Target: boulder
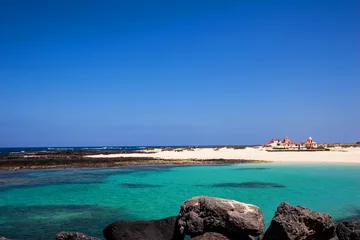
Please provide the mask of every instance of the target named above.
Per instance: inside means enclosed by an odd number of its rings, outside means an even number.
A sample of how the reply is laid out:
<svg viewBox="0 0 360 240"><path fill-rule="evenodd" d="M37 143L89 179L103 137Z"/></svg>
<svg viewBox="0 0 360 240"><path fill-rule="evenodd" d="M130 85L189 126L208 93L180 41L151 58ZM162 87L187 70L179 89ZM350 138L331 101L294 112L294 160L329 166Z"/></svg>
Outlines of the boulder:
<svg viewBox="0 0 360 240"><path fill-rule="evenodd" d="M216 232L221 234L230 238L240 238L240 236L257 236L263 233L264 227L265 226L263 212L256 206L231 200L203 196L199 196L190 199L184 202L181 206L176 227L177 232L183 235L190 235L192 238L203 234L207 232Z"/></svg>
<svg viewBox="0 0 360 240"><path fill-rule="evenodd" d="M265 240L329 240L335 236L335 228L334 224L330 215L317 212L314 212L307 208L300 206L293 206L286 202L282 202L278 207L274 217L268 229L265 233L262 239Z"/></svg>
<svg viewBox="0 0 360 240"><path fill-rule="evenodd" d="M351 221L345 221L338 224L336 228L336 232L339 239L340 240L360 240L360 220L353 220Z"/></svg>
<svg viewBox="0 0 360 240"><path fill-rule="evenodd" d="M190 239L195 240L253 240L256 239L249 236L239 236L235 238L229 238L219 233L213 232L207 232L203 234L192 238Z"/></svg>
<svg viewBox="0 0 360 240"><path fill-rule="evenodd" d="M8 239L4 237L0 237L0 240L8 240Z"/></svg>
<svg viewBox="0 0 360 240"><path fill-rule="evenodd" d="M230 240L229 238L219 233L213 232L208 232L206 233L205 233L201 235L197 236L193 238L190 239L194 240Z"/></svg>
<svg viewBox="0 0 360 240"><path fill-rule="evenodd" d="M164 240L181 239L180 235L178 235L180 238L176 238L173 236L177 217L176 216L158 220L142 221L130 221L120 220L115 222L111 224L103 230L104 237L108 240Z"/></svg>
<svg viewBox="0 0 360 240"><path fill-rule="evenodd" d="M78 232L61 232L56 235L56 240L99 240L99 239L94 237L88 236L82 233Z"/></svg>

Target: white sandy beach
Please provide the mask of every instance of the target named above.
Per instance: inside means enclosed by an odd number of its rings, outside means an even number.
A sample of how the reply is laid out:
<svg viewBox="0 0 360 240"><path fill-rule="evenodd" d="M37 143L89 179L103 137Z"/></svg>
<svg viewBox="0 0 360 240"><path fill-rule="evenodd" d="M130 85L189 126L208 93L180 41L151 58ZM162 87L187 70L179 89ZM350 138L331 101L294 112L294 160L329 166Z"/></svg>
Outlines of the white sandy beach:
<svg viewBox="0 0 360 240"><path fill-rule="evenodd" d="M257 160L262 160L289 163L335 163L360 164L360 148L334 148L330 151L316 152L268 152L263 148L251 148L249 147L245 149L222 148L218 150L214 148L203 148L195 149L192 151L187 150L179 151L162 151L161 149L157 149L152 153L115 154L101 155L93 155L87 157L94 157L98 158L101 157L105 158L122 157L149 157L161 159L234 159Z"/></svg>

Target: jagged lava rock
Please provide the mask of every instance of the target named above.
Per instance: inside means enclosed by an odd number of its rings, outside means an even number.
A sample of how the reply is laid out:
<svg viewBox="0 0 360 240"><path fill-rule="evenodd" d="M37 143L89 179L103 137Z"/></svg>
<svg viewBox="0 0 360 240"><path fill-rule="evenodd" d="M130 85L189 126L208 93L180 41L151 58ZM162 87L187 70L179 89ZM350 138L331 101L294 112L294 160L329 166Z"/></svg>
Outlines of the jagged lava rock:
<svg viewBox="0 0 360 240"><path fill-rule="evenodd" d="M335 236L335 228L334 224L330 215L312 211L310 209L300 206L293 206L286 202L282 202L278 207L274 217L271 222L270 226L265 233L262 239L265 240L329 240Z"/></svg>
<svg viewBox="0 0 360 240"><path fill-rule="evenodd" d="M345 221L338 224L336 228L336 232L339 239L340 240L360 240L360 220L353 220L351 221Z"/></svg>
<svg viewBox="0 0 360 240"><path fill-rule="evenodd" d="M175 216L162 219L158 220L142 221L130 221L120 220L115 222L111 224L103 230L104 237L108 240L168 240L177 239L173 237L174 233L175 225L177 217Z"/></svg>
<svg viewBox="0 0 360 240"><path fill-rule="evenodd" d="M176 227L178 232L183 235L189 235L193 237L209 232L216 232L228 237L232 238L246 235L257 236L263 233L264 227L265 226L263 213L257 206L226 199L201 196L190 199L184 202L181 206Z"/></svg>
<svg viewBox="0 0 360 240"><path fill-rule="evenodd" d="M219 233L213 232L208 232L206 233L205 233L201 235L197 236L193 238L190 239L194 240L232 240L227 237Z"/></svg>
<svg viewBox="0 0 360 240"><path fill-rule="evenodd" d="M203 234L195 237L191 238L191 240L254 240L255 238L248 236L238 236L235 238L229 238L219 233L213 232L207 232Z"/></svg>
<svg viewBox="0 0 360 240"><path fill-rule="evenodd" d="M99 239L94 237L88 236L82 233L78 232L61 232L56 235L56 240L101 240Z"/></svg>

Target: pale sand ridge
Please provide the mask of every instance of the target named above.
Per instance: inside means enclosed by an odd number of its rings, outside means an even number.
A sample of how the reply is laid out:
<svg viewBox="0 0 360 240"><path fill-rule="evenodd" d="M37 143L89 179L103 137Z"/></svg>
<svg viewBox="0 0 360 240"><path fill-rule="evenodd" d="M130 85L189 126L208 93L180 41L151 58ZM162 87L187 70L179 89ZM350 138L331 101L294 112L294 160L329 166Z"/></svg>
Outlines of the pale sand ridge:
<svg viewBox="0 0 360 240"><path fill-rule="evenodd" d="M218 150L214 148L203 148L195 149L192 151L187 150L179 151L162 151L161 149L157 149L151 153L114 154L102 155L103 154L88 156L86 157L101 158L131 157L149 157L161 159L233 159L256 160L260 160L291 163L292 162L317 163L353 163L360 164L360 148L334 148L330 151L316 152L268 152L263 148L253 148L249 147L245 149L240 149L222 148Z"/></svg>

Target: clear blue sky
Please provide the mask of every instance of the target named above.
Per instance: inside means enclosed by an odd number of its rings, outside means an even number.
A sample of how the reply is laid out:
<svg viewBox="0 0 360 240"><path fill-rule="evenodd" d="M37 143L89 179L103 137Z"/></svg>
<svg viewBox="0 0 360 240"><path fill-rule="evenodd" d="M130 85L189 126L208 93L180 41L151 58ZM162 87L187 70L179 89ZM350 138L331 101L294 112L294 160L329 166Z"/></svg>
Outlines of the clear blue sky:
<svg viewBox="0 0 360 240"><path fill-rule="evenodd" d="M259 1L255 0L183 1L103 1L75 0L53 1L1 0L0 8L0 146L164 145L237 144L263 143L272 138L289 136L292 140L301 141L310 136L320 142L360 142L360 0L309 0Z"/></svg>

